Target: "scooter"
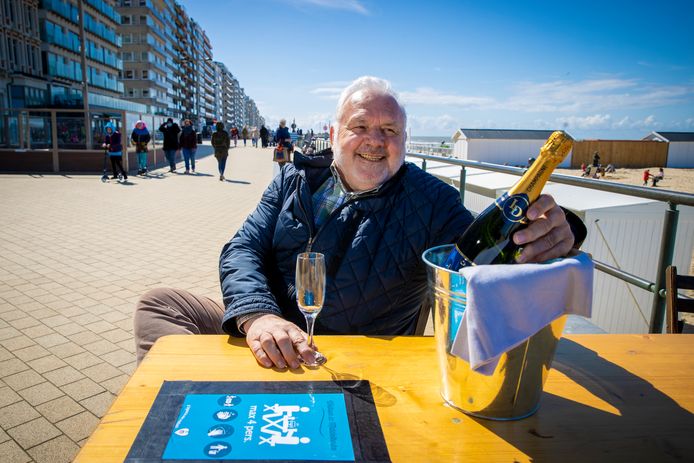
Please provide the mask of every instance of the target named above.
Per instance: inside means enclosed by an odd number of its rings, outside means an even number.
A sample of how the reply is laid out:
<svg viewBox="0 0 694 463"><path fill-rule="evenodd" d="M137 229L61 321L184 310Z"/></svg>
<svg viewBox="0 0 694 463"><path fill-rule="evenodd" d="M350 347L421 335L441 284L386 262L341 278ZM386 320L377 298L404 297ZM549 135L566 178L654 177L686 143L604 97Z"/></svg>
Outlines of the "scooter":
<svg viewBox="0 0 694 463"><path fill-rule="evenodd" d="M105 148L104 153L104 159L103 170L101 179L102 183L104 183L108 182L109 178L107 171L107 166L109 158L108 149L109 148ZM118 174L118 182L122 182L124 179L123 175L120 171Z"/></svg>
<svg viewBox="0 0 694 463"><path fill-rule="evenodd" d="M105 147L104 154L103 173L101 179L102 182L105 183L109 180L109 177L107 173L108 155L108 149L106 148Z"/></svg>

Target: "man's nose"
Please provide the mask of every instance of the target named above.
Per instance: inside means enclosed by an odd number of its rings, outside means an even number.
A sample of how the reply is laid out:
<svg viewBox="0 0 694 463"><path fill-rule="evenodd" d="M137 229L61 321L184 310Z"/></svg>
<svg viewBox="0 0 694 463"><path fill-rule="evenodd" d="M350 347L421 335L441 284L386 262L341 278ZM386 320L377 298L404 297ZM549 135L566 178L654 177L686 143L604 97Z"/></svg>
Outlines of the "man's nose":
<svg viewBox="0 0 694 463"><path fill-rule="evenodd" d="M380 128L372 128L367 131L367 143L374 146L383 146L385 138L383 132Z"/></svg>

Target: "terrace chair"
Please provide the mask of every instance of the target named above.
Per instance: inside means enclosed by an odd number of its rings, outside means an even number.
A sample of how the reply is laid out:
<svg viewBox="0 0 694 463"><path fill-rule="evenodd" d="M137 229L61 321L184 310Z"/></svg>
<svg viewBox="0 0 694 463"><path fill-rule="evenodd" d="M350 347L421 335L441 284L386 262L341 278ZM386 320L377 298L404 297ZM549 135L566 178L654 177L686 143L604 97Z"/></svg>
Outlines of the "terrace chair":
<svg viewBox="0 0 694 463"><path fill-rule="evenodd" d="M666 270L666 325L667 333L682 333L685 323L678 318L679 312L688 313L694 313L694 299L680 297L677 290L684 289L694 290L694 276L684 275L678 275L676 266L668 266Z"/></svg>
<svg viewBox="0 0 694 463"><path fill-rule="evenodd" d="M426 326L430 315L433 304L429 297L427 297L420 307L420 311L418 316L414 335L419 336L423 336L425 333Z"/></svg>

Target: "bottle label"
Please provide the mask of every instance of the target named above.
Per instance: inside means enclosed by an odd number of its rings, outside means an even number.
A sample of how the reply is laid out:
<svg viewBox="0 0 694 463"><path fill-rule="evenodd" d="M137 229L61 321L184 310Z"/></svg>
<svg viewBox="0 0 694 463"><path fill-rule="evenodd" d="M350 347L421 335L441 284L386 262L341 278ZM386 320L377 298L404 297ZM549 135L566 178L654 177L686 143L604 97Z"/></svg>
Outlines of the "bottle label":
<svg viewBox="0 0 694 463"><path fill-rule="evenodd" d="M516 223L520 222L525 224L527 210L529 206L529 200L527 195L522 193L513 195L509 195L505 193L495 200L495 204L502 212L504 218L507 222Z"/></svg>

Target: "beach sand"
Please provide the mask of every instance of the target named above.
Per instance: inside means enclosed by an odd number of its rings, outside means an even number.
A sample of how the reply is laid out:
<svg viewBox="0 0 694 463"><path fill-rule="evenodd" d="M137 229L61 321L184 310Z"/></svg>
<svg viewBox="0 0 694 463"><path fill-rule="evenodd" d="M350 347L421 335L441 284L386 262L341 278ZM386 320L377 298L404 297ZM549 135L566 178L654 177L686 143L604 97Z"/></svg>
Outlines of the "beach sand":
<svg viewBox="0 0 694 463"><path fill-rule="evenodd" d="M694 194L694 169L682 169L664 168L664 179L658 182L657 189L670 190L687 193ZM639 168L637 169L617 169L615 173L611 174L607 174L600 180L610 181L637 186L643 186L643 173L646 168ZM566 175L581 176L582 172L580 169L555 169L555 172ZM650 167L650 172L655 175L658 171L658 167ZM651 182L647 183L650 187Z"/></svg>
<svg viewBox="0 0 694 463"><path fill-rule="evenodd" d="M664 179L658 182L657 189L669 190L686 193L694 194L694 169L684 169L664 168ZM615 173L611 174L607 174L600 180L610 181L637 186L643 186L643 172L645 168L637 169L617 169ZM579 169L555 169L555 173L580 177L583 172ZM688 324L694 324L694 314L685 314L681 314ZM694 255L690 265L689 274L694 276ZM651 173L658 173L658 166L649 168ZM684 291L683 293L688 295L694 298L694 291ZM653 188L649 180L648 188ZM682 273L682 269L679 269L679 273Z"/></svg>

